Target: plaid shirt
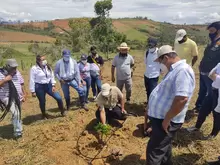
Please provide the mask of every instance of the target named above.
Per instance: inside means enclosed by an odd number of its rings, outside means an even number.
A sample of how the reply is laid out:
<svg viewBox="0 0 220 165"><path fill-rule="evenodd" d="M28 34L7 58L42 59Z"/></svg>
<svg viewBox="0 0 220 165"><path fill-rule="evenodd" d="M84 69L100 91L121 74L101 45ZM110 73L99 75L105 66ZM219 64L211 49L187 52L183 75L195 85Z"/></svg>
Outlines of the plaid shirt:
<svg viewBox="0 0 220 165"><path fill-rule="evenodd" d="M159 119L164 119L167 113L170 109L172 104L175 97L176 96L183 96L188 97L188 100L183 109L179 114L172 119L172 122L177 123L184 123L185 116L187 111L190 100L193 94L193 93L195 86L195 76L194 72L190 66L186 63L186 60L181 60L172 65L170 70L164 78L152 92L150 96L149 103L148 116Z"/></svg>

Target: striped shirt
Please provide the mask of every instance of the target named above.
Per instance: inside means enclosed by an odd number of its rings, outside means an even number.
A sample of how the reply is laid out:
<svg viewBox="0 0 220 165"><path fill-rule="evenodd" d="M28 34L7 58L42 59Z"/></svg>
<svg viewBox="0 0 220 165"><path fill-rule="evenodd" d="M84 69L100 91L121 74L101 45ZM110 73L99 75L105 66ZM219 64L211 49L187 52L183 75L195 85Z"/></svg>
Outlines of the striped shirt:
<svg viewBox="0 0 220 165"><path fill-rule="evenodd" d="M43 69L38 66L39 65L35 65L31 68L30 73L30 77L29 86L30 90L32 93L35 92L35 83L43 84L47 84L52 83L52 85L55 85L56 81L55 82L54 74L52 70L50 71L46 65L44 69L43 67Z"/></svg>
<svg viewBox="0 0 220 165"><path fill-rule="evenodd" d="M17 70L16 74L12 77L12 81L14 84L17 90L18 94L20 98L20 100L23 100L23 98L22 85L24 84L24 80L20 72ZM10 84L6 83L1 87L0 88L0 100L4 100L9 97L9 85ZM0 81L1 81L5 79L5 75L3 75L0 71Z"/></svg>
<svg viewBox="0 0 220 165"><path fill-rule="evenodd" d="M152 92L149 99L149 104L148 115L151 117L159 119L164 119L167 113L170 109L175 97L178 96L183 96L188 97L188 100L181 112L176 116L172 119L172 122L177 123L184 123L185 117L191 97L192 97L195 86L195 76L194 72L190 66L186 63L186 60L181 60L172 65L170 70L168 73L161 82Z"/></svg>

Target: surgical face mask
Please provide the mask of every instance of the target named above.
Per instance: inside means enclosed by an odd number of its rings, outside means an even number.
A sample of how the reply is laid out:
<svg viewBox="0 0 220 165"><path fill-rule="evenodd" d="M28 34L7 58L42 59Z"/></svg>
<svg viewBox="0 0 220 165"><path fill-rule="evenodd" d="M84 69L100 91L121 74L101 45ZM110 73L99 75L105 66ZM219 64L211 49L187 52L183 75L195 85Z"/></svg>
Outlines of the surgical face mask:
<svg viewBox="0 0 220 165"><path fill-rule="evenodd" d="M87 62L87 60L82 60L81 62L85 65Z"/></svg>
<svg viewBox="0 0 220 165"><path fill-rule="evenodd" d="M64 55L63 59L66 63L67 62L69 61L69 57L65 56Z"/></svg>
<svg viewBox="0 0 220 165"><path fill-rule="evenodd" d="M213 42L218 34L218 31L214 32L216 33L209 33L209 37L212 42Z"/></svg>
<svg viewBox="0 0 220 165"><path fill-rule="evenodd" d="M165 75L168 73L168 68L166 67L167 66L162 63L160 63L160 66L161 72L164 76Z"/></svg>
<svg viewBox="0 0 220 165"><path fill-rule="evenodd" d="M149 51L150 52L152 53L156 51L156 50L155 46L154 48L150 48Z"/></svg>
<svg viewBox="0 0 220 165"><path fill-rule="evenodd" d="M47 64L47 60L43 60L42 63L43 66L46 66Z"/></svg>

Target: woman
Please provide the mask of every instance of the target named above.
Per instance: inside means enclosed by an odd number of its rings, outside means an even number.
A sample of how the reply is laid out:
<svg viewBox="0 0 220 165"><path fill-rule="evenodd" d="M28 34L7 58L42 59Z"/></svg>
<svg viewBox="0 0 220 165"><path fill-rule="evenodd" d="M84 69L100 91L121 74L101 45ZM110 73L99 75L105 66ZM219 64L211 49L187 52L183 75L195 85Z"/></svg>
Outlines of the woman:
<svg viewBox="0 0 220 165"><path fill-rule="evenodd" d="M46 102L45 95L48 94L54 98L57 102L62 116L65 116L65 112L61 96L60 95L56 90L55 85L56 82L54 78L54 74L52 70L48 64L45 58L45 56L40 56L39 54L36 58L36 65L33 66L30 71L30 90L32 94L32 97L37 97L39 101L40 107L42 114L42 118L44 119L48 119L48 116L45 111L45 104Z"/></svg>
<svg viewBox="0 0 220 165"><path fill-rule="evenodd" d="M78 65L80 73L82 79L86 84L86 103L89 103L88 99L89 93L90 88L91 84L90 68L90 64L88 63L87 62L87 57L84 53L81 57L80 63L78 63Z"/></svg>

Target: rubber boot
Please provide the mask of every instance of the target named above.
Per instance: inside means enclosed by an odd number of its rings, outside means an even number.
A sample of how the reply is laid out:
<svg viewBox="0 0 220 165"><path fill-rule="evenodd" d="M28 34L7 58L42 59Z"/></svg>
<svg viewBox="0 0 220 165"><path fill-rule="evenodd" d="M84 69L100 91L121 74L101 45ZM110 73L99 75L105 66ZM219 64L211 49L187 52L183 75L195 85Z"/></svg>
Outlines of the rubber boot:
<svg viewBox="0 0 220 165"><path fill-rule="evenodd" d="M81 109L82 107L85 111L89 111L89 110L86 105L85 98L86 100L85 96L81 96L79 97L80 99Z"/></svg>

